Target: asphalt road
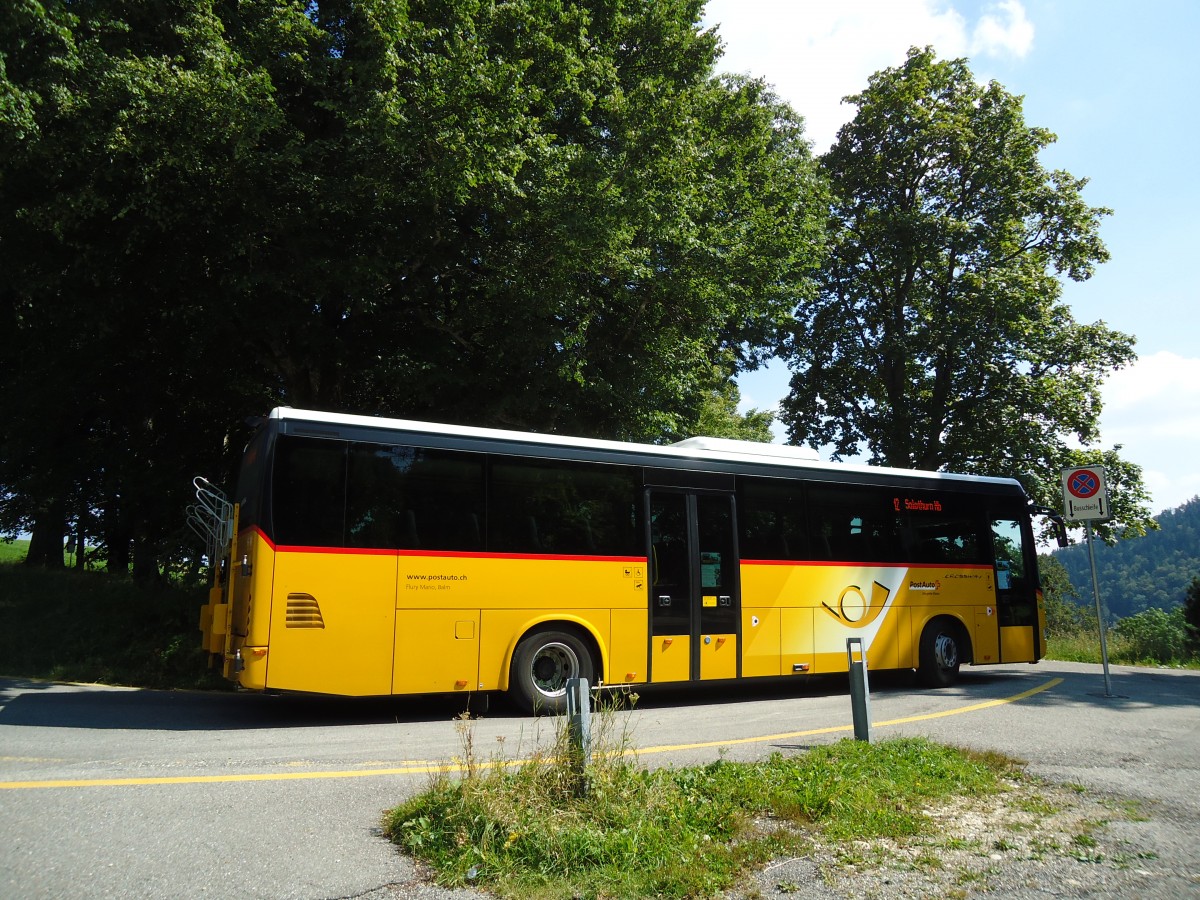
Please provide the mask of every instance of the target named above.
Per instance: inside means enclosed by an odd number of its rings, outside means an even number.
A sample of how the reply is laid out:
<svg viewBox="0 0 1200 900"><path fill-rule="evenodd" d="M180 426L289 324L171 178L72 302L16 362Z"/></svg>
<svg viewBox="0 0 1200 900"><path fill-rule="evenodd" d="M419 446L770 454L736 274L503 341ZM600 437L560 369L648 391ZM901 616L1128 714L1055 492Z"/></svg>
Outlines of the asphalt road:
<svg viewBox="0 0 1200 900"><path fill-rule="evenodd" d="M369 700L161 692L0 679L0 897L219 897L308 898L469 896L425 887L408 861L378 834L381 814L463 754L468 733L478 759L519 757L553 736L553 721L524 718L499 701L466 728L459 700L430 698ZM939 691L918 691L910 678L872 674L871 710L875 738L915 733L958 745L998 750L1028 761L1030 772L1140 801L1153 831L1160 896L1200 894L1200 694L1200 673L1113 667L1110 697L1098 666L1046 663L965 670L957 688ZM681 765L718 758L754 759L775 751L792 752L852 735L851 710L844 677L732 690L644 690L634 710L604 717L647 765Z"/></svg>

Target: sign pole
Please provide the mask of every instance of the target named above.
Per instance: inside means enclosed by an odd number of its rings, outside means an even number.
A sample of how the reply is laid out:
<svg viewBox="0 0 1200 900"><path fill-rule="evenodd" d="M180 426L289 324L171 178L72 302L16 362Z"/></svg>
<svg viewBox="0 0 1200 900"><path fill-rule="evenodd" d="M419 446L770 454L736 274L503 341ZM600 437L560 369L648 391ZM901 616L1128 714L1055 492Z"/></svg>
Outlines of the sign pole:
<svg viewBox="0 0 1200 900"><path fill-rule="evenodd" d="M1105 698L1113 698L1112 693L1106 639L1106 627L1098 584L1095 559L1093 530L1089 519L1085 524L1093 589L1098 621L1105 686Z"/></svg>
<svg viewBox="0 0 1200 900"><path fill-rule="evenodd" d="M1088 466L1063 469L1062 474L1063 495L1066 518L1085 523L1093 590L1096 606L1105 684L1105 697L1113 698L1112 692L1106 638L1106 628L1097 577L1092 520L1110 520L1111 514L1108 499L1105 468L1101 466Z"/></svg>

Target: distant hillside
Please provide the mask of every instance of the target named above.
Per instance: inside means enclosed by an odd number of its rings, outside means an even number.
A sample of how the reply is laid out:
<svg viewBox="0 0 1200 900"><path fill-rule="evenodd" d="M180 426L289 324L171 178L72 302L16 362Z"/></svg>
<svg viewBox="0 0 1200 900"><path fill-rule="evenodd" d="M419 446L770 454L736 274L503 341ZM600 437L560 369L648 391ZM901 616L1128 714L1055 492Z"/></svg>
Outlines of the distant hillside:
<svg viewBox="0 0 1200 900"><path fill-rule="evenodd" d="M1177 508L1163 512L1157 518L1161 530L1108 547L1098 542L1096 546L1096 565L1101 597L1114 617L1123 618L1150 608L1170 609L1183 603L1186 590L1192 579L1200 574L1200 496ZM1054 555L1064 566L1083 603L1092 603L1092 595L1087 546L1077 545L1056 551Z"/></svg>

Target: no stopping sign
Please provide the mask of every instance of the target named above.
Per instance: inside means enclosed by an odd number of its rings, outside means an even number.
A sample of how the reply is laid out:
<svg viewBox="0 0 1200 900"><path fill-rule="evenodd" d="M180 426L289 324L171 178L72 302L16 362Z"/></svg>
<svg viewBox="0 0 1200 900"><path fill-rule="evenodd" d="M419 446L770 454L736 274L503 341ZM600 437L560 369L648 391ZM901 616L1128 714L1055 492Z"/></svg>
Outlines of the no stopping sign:
<svg viewBox="0 0 1200 900"><path fill-rule="evenodd" d="M1062 470L1063 495L1066 518L1079 521L1107 519L1110 515L1104 466L1089 466Z"/></svg>

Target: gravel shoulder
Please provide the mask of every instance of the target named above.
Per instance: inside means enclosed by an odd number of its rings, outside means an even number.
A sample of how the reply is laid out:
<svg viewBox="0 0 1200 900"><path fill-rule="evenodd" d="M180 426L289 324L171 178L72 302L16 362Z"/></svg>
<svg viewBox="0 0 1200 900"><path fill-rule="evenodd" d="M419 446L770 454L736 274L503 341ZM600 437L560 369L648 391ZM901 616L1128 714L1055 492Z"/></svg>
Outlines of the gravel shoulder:
<svg viewBox="0 0 1200 900"><path fill-rule="evenodd" d="M725 894L727 900L786 898L793 900L840 900L844 898L1036 898L1172 898L1200 896L1200 871L1186 871L1165 861L1159 851L1155 809L1139 801L1028 777L1008 782L1006 792L986 799L961 799L928 812L934 824L930 834L904 841L889 839L832 844L815 840L808 856L777 861L752 876L749 882Z"/></svg>

